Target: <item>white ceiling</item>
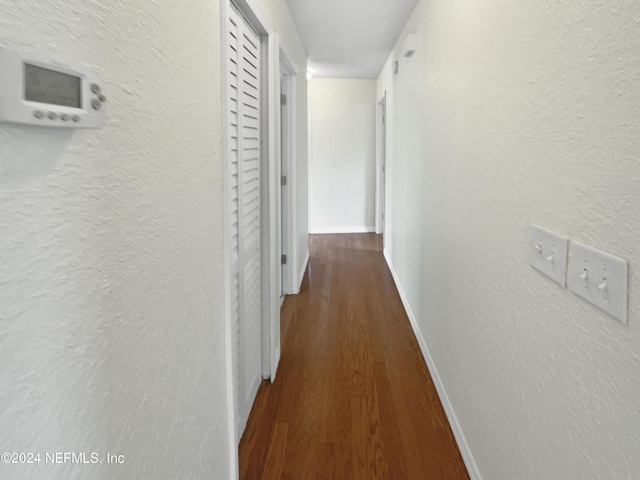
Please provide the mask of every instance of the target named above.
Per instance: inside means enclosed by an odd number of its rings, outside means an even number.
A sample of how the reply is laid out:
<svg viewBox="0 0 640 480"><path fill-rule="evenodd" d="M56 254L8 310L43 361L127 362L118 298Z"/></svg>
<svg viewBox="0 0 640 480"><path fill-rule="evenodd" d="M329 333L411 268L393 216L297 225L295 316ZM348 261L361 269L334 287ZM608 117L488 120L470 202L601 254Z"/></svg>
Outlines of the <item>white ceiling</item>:
<svg viewBox="0 0 640 480"><path fill-rule="evenodd" d="M346 78L377 78L379 73L418 0L286 0L308 56L309 66L315 77Z"/></svg>

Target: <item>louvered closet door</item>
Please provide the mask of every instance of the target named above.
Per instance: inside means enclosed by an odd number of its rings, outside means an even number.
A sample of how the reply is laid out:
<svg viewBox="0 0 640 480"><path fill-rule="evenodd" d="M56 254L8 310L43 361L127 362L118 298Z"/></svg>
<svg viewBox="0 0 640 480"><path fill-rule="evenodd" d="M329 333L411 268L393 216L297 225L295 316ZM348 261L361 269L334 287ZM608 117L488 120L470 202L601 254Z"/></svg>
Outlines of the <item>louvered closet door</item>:
<svg viewBox="0 0 640 480"><path fill-rule="evenodd" d="M236 389L235 396L238 408L237 426L239 439L243 433L261 378L261 300L260 203L260 100L259 92L260 78L260 41L258 36L234 8L231 8L229 24L228 81L229 86L228 99L230 128L228 180L230 187L232 269L232 311L234 326Z"/></svg>

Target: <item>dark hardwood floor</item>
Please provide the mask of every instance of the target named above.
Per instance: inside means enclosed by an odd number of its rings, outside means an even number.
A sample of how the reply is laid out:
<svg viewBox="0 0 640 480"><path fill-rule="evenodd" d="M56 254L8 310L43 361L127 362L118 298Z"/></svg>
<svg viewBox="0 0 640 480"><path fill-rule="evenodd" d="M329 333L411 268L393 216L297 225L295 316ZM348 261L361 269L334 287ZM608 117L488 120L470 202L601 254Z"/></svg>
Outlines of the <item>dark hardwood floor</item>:
<svg viewBox="0 0 640 480"><path fill-rule="evenodd" d="M382 253L381 237L371 234L310 236L311 257L300 295L287 297L282 307L281 333L282 355L275 383L261 385L239 449L241 479L285 479L289 480L318 479L440 479L453 480L469 478L437 394Z"/></svg>

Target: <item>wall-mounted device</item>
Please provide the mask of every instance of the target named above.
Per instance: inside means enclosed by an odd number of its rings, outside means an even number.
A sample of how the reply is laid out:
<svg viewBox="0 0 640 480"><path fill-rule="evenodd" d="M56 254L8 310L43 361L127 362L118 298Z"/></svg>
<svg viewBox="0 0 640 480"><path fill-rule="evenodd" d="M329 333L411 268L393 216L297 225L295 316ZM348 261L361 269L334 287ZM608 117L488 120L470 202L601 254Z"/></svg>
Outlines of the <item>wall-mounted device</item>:
<svg viewBox="0 0 640 480"><path fill-rule="evenodd" d="M404 57L411 57L415 53L417 46L417 34L412 33L408 34L404 41L402 50Z"/></svg>
<svg viewBox="0 0 640 480"><path fill-rule="evenodd" d="M106 96L104 94L104 86L98 74L81 65L58 62L48 57L4 48L0 48L0 122L5 122L48 127L69 128L100 128L104 122Z"/></svg>

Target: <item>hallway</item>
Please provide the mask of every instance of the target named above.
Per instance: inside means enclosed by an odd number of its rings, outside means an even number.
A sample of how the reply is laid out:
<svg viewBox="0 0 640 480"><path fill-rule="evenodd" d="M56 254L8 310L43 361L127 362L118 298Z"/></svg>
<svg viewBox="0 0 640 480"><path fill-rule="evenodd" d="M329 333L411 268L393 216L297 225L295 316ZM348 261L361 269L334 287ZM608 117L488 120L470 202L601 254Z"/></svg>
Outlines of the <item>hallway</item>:
<svg viewBox="0 0 640 480"><path fill-rule="evenodd" d="M310 240L310 261L300 295L287 297L282 308L282 354L276 381L272 385L265 382L261 385L239 449L241 479L441 479L452 480L469 478L435 389L382 253L382 238L372 234L349 234L345 235L311 235Z"/></svg>

